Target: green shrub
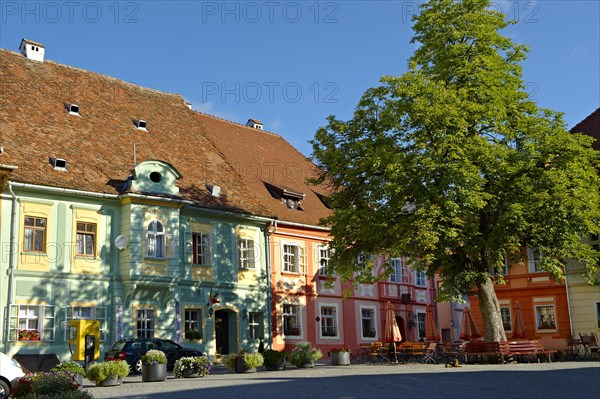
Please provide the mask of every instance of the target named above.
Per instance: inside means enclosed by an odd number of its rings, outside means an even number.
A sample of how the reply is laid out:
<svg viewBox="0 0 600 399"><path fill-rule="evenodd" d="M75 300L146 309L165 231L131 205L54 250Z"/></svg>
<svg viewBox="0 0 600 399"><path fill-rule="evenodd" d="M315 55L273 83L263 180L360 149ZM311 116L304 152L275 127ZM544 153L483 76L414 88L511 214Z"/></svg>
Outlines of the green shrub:
<svg viewBox="0 0 600 399"><path fill-rule="evenodd" d="M197 356L195 357L183 357L179 359L175 362L174 369L174 376L177 378L181 378L183 375L183 370L189 369L202 376L208 375L212 366L211 362L210 362L206 356Z"/></svg>
<svg viewBox="0 0 600 399"><path fill-rule="evenodd" d="M69 361L67 362L61 363L58 365L52 368L51 371L65 371L80 375L85 375L85 369L80 364L73 361Z"/></svg>
<svg viewBox="0 0 600 399"><path fill-rule="evenodd" d="M42 394L30 393L24 396L20 396L19 399L94 399L93 395L86 391L69 391L56 394Z"/></svg>
<svg viewBox="0 0 600 399"><path fill-rule="evenodd" d="M224 359L224 363L227 369L234 372L236 371L237 359L243 359L245 367L248 369L259 367L263 365L264 361L263 356L259 353L250 353L243 351L237 354L230 354Z"/></svg>
<svg viewBox="0 0 600 399"><path fill-rule="evenodd" d="M152 365L159 364L165 364L167 363L167 359L165 353L162 351L154 349L148 351L143 355L142 355L141 359L144 364Z"/></svg>
<svg viewBox="0 0 600 399"><path fill-rule="evenodd" d="M86 374L86 378L91 381L97 384L105 380L110 377L117 378L122 378L126 377L129 373L129 366L126 361L122 360L117 361L108 361L104 362L96 363L90 366Z"/></svg>
<svg viewBox="0 0 600 399"><path fill-rule="evenodd" d="M60 371L58 372L44 372L29 374L18 379L15 385L11 391L13 398L24 398L33 395L45 395L58 398L65 393L78 390L78 386L74 379L74 374L69 372Z"/></svg>
<svg viewBox="0 0 600 399"><path fill-rule="evenodd" d="M264 362L265 366L277 366L282 360L286 358L287 354L284 352L282 352L270 349L266 349L263 353Z"/></svg>
<svg viewBox="0 0 600 399"><path fill-rule="evenodd" d="M292 351L290 355L290 362L296 366L296 367L300 367L304 364L314 362L318 360L323 356L321 351L319 349L313 348L311 343L307 342L299 342L296 346Z"/></svg>

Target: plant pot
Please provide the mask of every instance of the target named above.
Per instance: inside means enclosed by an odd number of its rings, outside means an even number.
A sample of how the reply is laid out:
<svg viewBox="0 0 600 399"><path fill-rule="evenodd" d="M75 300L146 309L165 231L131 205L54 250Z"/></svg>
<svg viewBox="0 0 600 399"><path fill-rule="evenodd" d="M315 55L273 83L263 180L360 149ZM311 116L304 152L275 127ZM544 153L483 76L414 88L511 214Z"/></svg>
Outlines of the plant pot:
<svg viewBox="0 0 600 399"><path fill-rule="evenodd" d="M240 358L236 359L236 372L239 373L254 373L256 372L256 368L255 367L251 368L247 368L245 365L243 358Z"/></svg>
<svg viewBox="0 0 600 399"><path fill-rule="evenodd" d="M108 377L108 378L104 380L97 383L96 385L98 386L105 387L116 386L121 385L122 381L122 378L112 377Z"/></svg>
<svg viewBox="0 0 600 399"><path fill-rule="evenodd" d="M274 371L285 370L286 368L286 361L285 357L282 357L277 363L273 363L265 364L265 369L269 371Z"/></svg>
<svg viewBox="0 0 600 399"><path fill-rule="evenodd" d="M313 361L309 361L307 360L303 362L300 364L296 366L299 368L314 368L315 366L315 362Z"/></svg>
<svg viewBox="0 0 600 399"><path fill-rule="evenodd" d="M350 365L350 352L340 351L342 352L335 352L331 353L331 365L340 366Z"/></svg>
<svg viewBox="0 0 600 399"><path fill-rule="evenodd" d="M203 376L194 369L190 368L188 369L184 369L181 371L183 378L192 378L201 377Z"/></svg>
<svg viewBox="0 0 600 399"><path fill-rule="evenodd" d="M166 364L142 364L142 381L146 382L165 381L167 372Z"/></svg>

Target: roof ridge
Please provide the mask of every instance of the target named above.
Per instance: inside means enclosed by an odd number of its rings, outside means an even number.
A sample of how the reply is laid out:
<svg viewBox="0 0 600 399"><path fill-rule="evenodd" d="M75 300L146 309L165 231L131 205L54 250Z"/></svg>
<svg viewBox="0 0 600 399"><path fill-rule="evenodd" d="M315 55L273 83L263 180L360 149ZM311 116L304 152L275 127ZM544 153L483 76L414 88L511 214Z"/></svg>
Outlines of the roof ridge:
<svg viewBox="0 0 600 399"><path fill-rule="evenodd" d="M151 93L164 95L169 96L177 97L184 101L185 101L184 97L180 94L176 93L171 93L159 90L146 87L120 79L115 77L85 69L69 65L46 59L43 63L52 64L64 68L88 74L92 74L108 80L138 89L138 90L147 91ZM21 57L21 53L0 47L0 51L3 51Z"/></svg>
<svg viewBox="0 0 600 399"><path fill-rule="evenodd" d="M233 121L214 115L210 114L197 110L192 109L193 112L200 114L204 116L208 117L222 121L241 127L248 129L252 129L252 131L257 131L261 133L266 133L283 139L284 138L280 135L271 131L265 130L259 130L255 128ZM248 118L251 119L253 118Z"/></svg>
<svg viewBox="0 0 600 399"><path fill-rule="evenodd" d="M597 113L599 113L600 112L600 108L599 106L596 110L591 113L586 117L570 129L570 132L576 133L578 132L574 130L580 125L587 121L589 119Z"/></svg>

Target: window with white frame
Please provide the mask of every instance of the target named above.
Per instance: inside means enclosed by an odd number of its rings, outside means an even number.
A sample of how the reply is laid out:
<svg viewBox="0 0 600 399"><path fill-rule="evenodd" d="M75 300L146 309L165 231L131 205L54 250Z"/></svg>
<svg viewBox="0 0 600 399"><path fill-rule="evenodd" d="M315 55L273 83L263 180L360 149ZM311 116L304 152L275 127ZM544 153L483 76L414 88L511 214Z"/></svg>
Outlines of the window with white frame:
<svg viewBox="0 0 600 399"><path fill-rule="evenodd" d="M202 309L196 308L184 308L184 338L188 340L200 340L203 338Z"/></svg>
<svg viewBox="0 0 600 399"><path fill-rule="evenodd" d="M47 305L28 305L11 305L10 310L9 340L32 341L54 341L54 307Z"/></svg>
<svg viewBox="0 0 600 399"><path fill-rule="evenodd" d="M359 265L361 269L361 273L366 276L373 275L375 267L373 266L374 256L370 254L361 254L357 256L357 260Z"/></svg>
<svg viewBox="0 0 600 399"><path fill-rule="evenodd" d="M501 270L500 274L505 276L509 274L509 260L507 255L505 255L503 261L502 269Z"/></svg>
<svg viewBox="0 0 600 399"><path fill-rule="evenodd" d="M318 248L319 276L328 276L329 274L329 264L330 254L328 246L324 245L320 245Z"/></svg>
<svg viewBox="0 0 600 399"><path fill-rule="evenodd" d="M426 338L426 313L422 312L418 312L416 313L417 319L417 326L419 338Z"/></svg>
<svg viewBox="0 0 600 399"><path fill-rule="evenodd" d="M253 239L245 238L241 237L238 239L239 259L239 267L243 269L255 269L255 243Z"/></svg>
<svg viewBox="0 0 600 399"><path fill-rule="evenodd" d="M403 275L402 275L404 263L403 259L399 258L396 258L391 260L391 267L392 271L389 277L389 281L391 282L400 283L402 282Z"/></svg>
<svg viewBox="0 0 600 399"><path fill-rule="evenodd" d="M107 336L107 322L106 317L107 313L105 307L83 306L71 306L65 308L65 340L67 340L68 326L70 320L82 319L91 320L99 320L100 324L100 341L105 341Z"/></svg>
<svg viewBox="0 0 600 399"><path fill-rule="evenodd" d="M264 318L262 312L249 312L248 316L249 332L249 338L254 340L263 339L264 337Z"/></svg>
<svg viewBox="0 0 600 399"><path fill-rule="evenodd" d="M535 306L536 318L536 326L538 331L549 330L556 330L556 322L555 309L554 305L539 305Z"/></svg>
<svg viewBox="0 0 600 399"><path fill-rule="evenodd" d="M210 257L211 251L210 234L207 232L196 232L192 233L193 255L193 264L203 266L211 266Z"/></svg>
<svg viewBox="0 0 600 399"><path fill-rule="evenodd" d="M376 327L375 308L369 307L361 307L360 312L361 310L361 331L362 339L375 339L377 334Z"/></svg>
<svg viewBox="0 0 600 399"><path fill-rule="evenodd" d="M427 287L426 273L423 271L415 271L415 285L423 287Z"/></svg>
<svg viewBox="0 0 600 399"><path fill-rule="evenodd" d="M283 304L283 324L284 336L299 336L302 334L301 325L301 321L300 306L293 304Z"/></svg>
<svg viewBox="0 0 600 399"><path fill-rule="evenodd" d="M320 305L320 315L321 337L336 338L338 337L338 333L337 310L337 306L333 305Z"/></svg>
<svg viewBox="0 0 600 399"><path fill-rule="evenodd" d="M300 273L303 265L303 250L299 245L295 244L283 244L282 249L282 253L283 271L291 273Z"/></svg>
<svg viewBox="0 0 600 399"><path fill-rule="evenodd" d="M537 247L535 248L529 248L527 249L528 253L528 260L529 272L533 273L534 272L542 272L543 270L540 266L540 262L543 256L543 254Z"/></svg>
<svg viewBox="0 0 600 399"><path fill-rule="evenodd" d="M155 309L151 308L147 308L145 309L137 309L136 314L136 338L153 338L155 330Z"/></svg>
<svg viewBox="0 0 600 399"><path fill-rule="evenodd" d="M157 219L152 219L149 223L147 227L146 240L146 256L153 258L165 258L166 250L166 241L164 225Z"/></svg>
<svg viewBox="0 0 600 399"><path fill-rule="evenodd" d="M503 327L506 333L507 332L512 331L512 323L510 307L502 307L501 305L500 309L500 313L503 325Z"/></svg>

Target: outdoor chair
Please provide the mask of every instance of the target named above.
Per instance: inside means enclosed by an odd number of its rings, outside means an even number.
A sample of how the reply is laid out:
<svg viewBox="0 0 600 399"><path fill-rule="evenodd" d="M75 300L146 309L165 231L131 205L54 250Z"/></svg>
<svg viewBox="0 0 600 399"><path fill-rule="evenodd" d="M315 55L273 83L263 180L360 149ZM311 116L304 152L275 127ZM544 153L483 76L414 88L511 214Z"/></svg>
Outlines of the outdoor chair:
<svg viewBox="0 0 600 399"><path fill-rule="evenodd" d="M430 343L424 353L421 359L421 363L428 363L435 364L437 363L436 356L437 343Z"/></svg>

